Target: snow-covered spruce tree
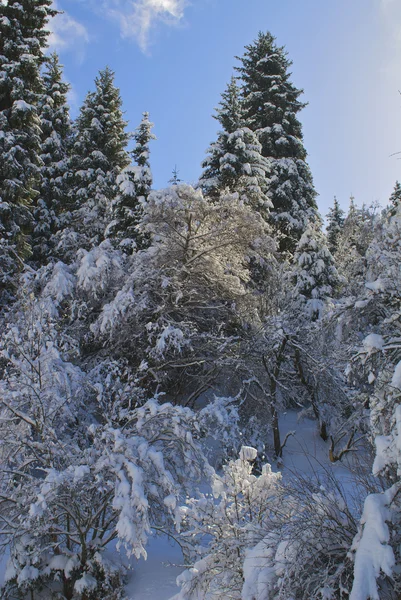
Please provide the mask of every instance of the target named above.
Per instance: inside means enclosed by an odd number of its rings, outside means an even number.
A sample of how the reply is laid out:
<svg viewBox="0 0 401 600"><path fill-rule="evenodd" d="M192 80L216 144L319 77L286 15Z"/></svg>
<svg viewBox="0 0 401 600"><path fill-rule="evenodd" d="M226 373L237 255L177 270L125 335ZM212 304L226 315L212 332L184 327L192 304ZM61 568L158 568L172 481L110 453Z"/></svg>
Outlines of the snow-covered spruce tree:
<svg viewBox="0 0 401 600"><path fill-rule="evenodd" d="M87 249L103 241L106 224L106 216L117 193L117 177L131 161L126 148L129 137L125 130L126 126L121 108L122 103L119 90L114 84L114 72L107 66L95 80L96 92L88 92L75 125L75 140L70 161L70 172L69 183L71 200L76 204L73 212L72 229L79 234L78 239L67 230L59 244L67 249L69 236L73 246L77 244Z"/></svg>
<svg viewBox="0 0 401 600"><path fill-rule="evenodd" d="M339 238L341 234L342 229L344 225L344 211L340 207L339 203L336 197L334 197L334 203L333 208L330 208L327 218L328 223L327 228L327 235L328 247L330 251L334 256L338 248L339 242Z"/></svg>
<svg viewBox="0 0 401 600"><path fill-rule="evenodd" d="M390 206L389 208L391 216L393 216L396 214L401 201L401 185L399 181L396 181L393 192L392 193L389 198Z"/></svg>
<svg viewBox="0 0 401 600"><path fill-rule="evenodd" d="M134 159L139 168L137 179L137 193L139 201L146 202L150 192L152 184L152 176L149 159L149 142L156 139L156 136L151 132L154 124L149 121L149 112L144 112L141 122L135 131L133 137L135 141L135 146L132 153Z"/></svg>
<svg viewBox="0 0 401 600"><path fill-rule="evenodd" d="M200 178L199 183L206 195L216 200L225 191L233 193L238 192L245 202L257 210L267 219L272 205L267 195L269 163L261 154L262 148L255 133L249 128L244 126L241 101L236 80L233 76L224 94L214 117L219 121L223 129L219 132L217 140L210 146L207 157L202 164L204 171Z"/></svg>
<svg viewBox="0 0 401 600"><path fill-rule="evenodd" d="M118 191L111 204L111 222L106 226L105 237L112 239L116 245L128 253L132 253L133 250L142 248L147 245L147 239L140 232L138 226L141 219L144 203L146 203L152 186L152 176L149 159L149 142L157 137L151 132L153 125L149 120L149 114L144 112L142 121L134 133L135 147L132 154L136 164L125 167L119 174L116 180Z"/></svg>
<svg viewBox="0 0 401 600"><path fill-rule="evenodd" d="M401 506L399 495L401 487L400 476L401 460L400 445L401 423L401 280L400 263L401 241L401 209L399 205L394 215L384 222L381 230L376 230L376 235L367 252L367 280L355 306L355 312L367 312L369 319L364 331L359 334L363 339L355 350L348 372L351 383L358 383L359 392L356 399L369 407L371 439L377 453L373 466L373 474L383 476L388 486L384 493L369 495L366 499L359 532L354 541L355 561L354 585L350 596L351 600L366 600L370 598L379 598L387 590L389 598L398 597L401 584L399 572L401 561L399 551L401 536L400 522Z"/></svg>
<svg viewBox="0 0 401 600"><path fill-rule="evenodd" d="M234 195L223 196L218 203L212 202L190 186L182 184L157 192L152 192L145 206L141 229L151 240L149 248L132 256L129 273L114 299L104 306L92 330L115 355L125 357L140 369L142 384L152 391L164 382L164 389L178 402L187 393L187 402L191 394L193 399L215 379L237 346L236 342L243 328L260 321L257 313L258 297L251 292L248 286L250 278L249 260L253 257L267 258L274 250L274 244L269 234L269 227L259 214L249 208Z"/></svg>
<svg viewBox="0 0 401 600"><path fill-rule="evenodd" d="M309 225L296 246L294 257L294 269L293 274L295 285L294 294L305 306L306 313L313 320L320 318L323 314L326 301L335 295L341 282L341 279L334 264L334 260L326 245L326 240L319 223Z"/></svg>
<svg viewBox="0 0 401 600"><path fill-rule="evenodd" d="M32 291L37 287L36 277L31 275L21 302L16 304L1 342L0 411L0 546L8 548L10 556L5 578L5 598L22 597L40 590L44 599L61 592L66 600L117 600L120 581L118 565L111 564L103 553L113 539L129 555L146 556L146 545L152 529L163 530L177 520L177 508L207 466L195 440L199 433L195 417L191 410L158 403L155 398L141 406L135 405L136 389L117 377L118 369L107 359L85 374L77 365L77 344L59 328L63 299L70 294L74 283L66 267L62 286L62 269L56 265L43 293L36 299Z"/></svg>
<svg viewBox="0 0 401 600"><path fill-rule="evenodd" d="M66 215L70 214L68 210L68 191L65 177L68 167L68 148L71 141L71 125L67 100L69 85L62 80L62 67L59 63L58 55L54 52L48 59L43 77L43 95L39 103L39 111L42 132L41 141L41 159L43 163L41 170L41 184L39 196L35 203L34 213L33 250L34 259L40 263L46 262L54 249L54 234L66 226Z"/></svg>
<svg viewBox="0 0 401 600"><path fill-rule="evenodd" d="M249 128L256 133L261 144L263 157L270 159L270 169L269 196L273 204L271 215L276 226L283 235L280 246L282 250L287 250L293 253L297 242L309 223L317 220L316 192L314 188L312 177L306 158L307 154L302 141L302 127L296 115L306 105L299 100L302 90L297 89L290 81L290 74L288 70L291 64L283 47L277 46L275 39L269 32L265 33L260 32L254 43L245 47L245 54L239 59L242 65L236 68L240 75L241 94L243 99L243 125Z"/></svg>
<svg viewBox="0 0 401 600"><path fill-rule="evenodd" d="M369 206L364 205L357 207L353 198L351 195L349 209L340 234L338 240L338 245L336 253L336 264L341 275L344 276L347 282L347 291L349 294L356 295L360 294L360 289L364 284L366 273L366 252L375 234L375 229L378 222L377 206L373 205Z"/></svg>
<svg viewBox="0 0 401 600"><path fill-rule="evenodd" d="M40 122L37 111L37 104L42 91L40 75L40 67L44 60L44 54L48 33L45 28L48 19L57 13L51 8L52 0L10 0L0 3L0 197L0 291L11 291L13 274L21 267L21 261L31 254L29 234L32 228L31 206L37 194L40 181L40 151L41 135Z"/></svg>

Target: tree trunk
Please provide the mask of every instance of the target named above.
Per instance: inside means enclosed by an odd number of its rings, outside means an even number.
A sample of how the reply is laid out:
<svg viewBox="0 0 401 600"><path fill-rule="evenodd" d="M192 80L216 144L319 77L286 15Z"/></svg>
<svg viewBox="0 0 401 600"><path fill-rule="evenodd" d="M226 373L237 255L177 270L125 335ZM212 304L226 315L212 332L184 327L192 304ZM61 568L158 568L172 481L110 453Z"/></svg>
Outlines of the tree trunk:
<svg viewBox="0 0 401 600"><path fill-rule="evenodd" d="M284 336L276 356L276 363L272 374L270 371L265 356L262 357L263 363L266 371L269 377L270 385L270 411L271 415L273 432L274 452L276 458L280 458L282 455L282 447L279 427L277 405L277 382L284 359L284 353L288 341L288 337Z"/></svg>

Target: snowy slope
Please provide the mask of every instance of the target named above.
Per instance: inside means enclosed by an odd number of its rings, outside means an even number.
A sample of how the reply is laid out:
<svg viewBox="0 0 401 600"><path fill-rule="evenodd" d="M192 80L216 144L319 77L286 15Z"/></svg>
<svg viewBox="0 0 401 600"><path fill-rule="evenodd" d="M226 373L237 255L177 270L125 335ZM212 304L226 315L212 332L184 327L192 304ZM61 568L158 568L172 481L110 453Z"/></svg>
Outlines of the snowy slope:
<svg viewBox="0 0 401 600"><path fill-rule="evenodd" d="M143 560L135 561L129 582L126 588L127 595L130 600L167 600L177 593L176 578L184 569L181 551L178 545L174 544L165 537L156 537L150 544L148 550L148 560Z"/></svg>

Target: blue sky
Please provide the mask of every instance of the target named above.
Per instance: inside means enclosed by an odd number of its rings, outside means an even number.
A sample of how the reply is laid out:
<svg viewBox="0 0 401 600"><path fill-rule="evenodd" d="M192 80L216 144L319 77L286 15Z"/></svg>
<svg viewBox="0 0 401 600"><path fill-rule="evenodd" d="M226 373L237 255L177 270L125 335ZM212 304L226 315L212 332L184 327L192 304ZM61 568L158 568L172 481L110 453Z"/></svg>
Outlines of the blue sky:
<svg viewBox="0 0 401 600"><path fill-rule="evenodd" d="M280 45L285 45L293 62L292 81L305 91L304 100L310 103L301 114L304 130L305 144L319 197L318 202L321 211L325 216L335 194L346 209L352 192L359 204L377 201L385 204L397 178L401 180L401 163L393 153L401 149L401 0L191 0L56 0L56 6L65 12L52 23L52 48L57 50L65 67L65 74L72 87L71 100L73 116L100 69L108 65L116 72L116 84L120 89L131 130L139 123L142 111L149 111L157 138L150 149L155 188L165 186L176 164L183 180L194 183L200 174L200 165L209 143L215 139L218 125L211 115L237 63L234 57L243 53L244 46L252 42L259 30L272 32Z"/></svg>

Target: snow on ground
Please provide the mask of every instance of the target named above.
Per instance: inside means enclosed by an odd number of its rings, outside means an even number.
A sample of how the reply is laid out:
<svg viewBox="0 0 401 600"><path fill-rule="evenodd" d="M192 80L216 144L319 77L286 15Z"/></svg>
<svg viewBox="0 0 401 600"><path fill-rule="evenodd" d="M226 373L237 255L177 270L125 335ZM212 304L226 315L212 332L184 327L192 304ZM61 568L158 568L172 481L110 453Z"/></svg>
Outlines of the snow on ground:
<svg viewBox="0 0 401 600"><path fill-rule="evenodd" d="M280 417L279 422L281 439L284 440L287 433L292 431L296 434L288 438L287 442L283 451L283 464L281 468L284 476L292 472L304 475L312 475L316 472L321 473L325 467L331 465L328 455L328 443L323 441L319 434L316 420L304 419L298 421L298 413L295 411L288 411Z"/></svg>
<svg viewBox="0 0 401 600"><path fill-rule="evenodd" d="M295 411L289 411L282 414L279 420L281 438L283 441L287 433L292 431L296 434L288 438L287 442L283 451L283 460L284 470L288 470L304 474L308 474L318 467L320 462L323 465L329 463L327 443L324 442L319 435L316 421L309 419L304 419L298 422L298 413Z"/></svg>
<svg viewBox="0 0 401 600"><path fill-rule="evenodd" d="M161 537L155 537L151 542L148 548L148 557L146 561L142 559L135 562L126 590L127 596L130 600L168 600L173 596L178 593L179 589L176 584L176 579L178 575L184 571L183 560L179 545L172 542L165 536Z"/></svg>
<svg viewBox="0 0 401 600"><path fill-rule="evenodd" d="M288 411L281 416L279 421L281 438L283 441L287 432L294 431L295 435L288 439L283 452L283 458L281 468L284 478L289 477L293 474L309 477L320 476L324 479L327 473L332 474L341 484L346 494L352 496L355 492L355 478L352 473L366 467L370 472L369 457L359 450L358 454L351 453L343 457L341 461L331 463L329 457L329 441L324 442L320 436L318 430L317 422L310 419L303 419L298 422L298 413L294 411ZM339 444L340 448L346 445L347 436Z"/></svg>

